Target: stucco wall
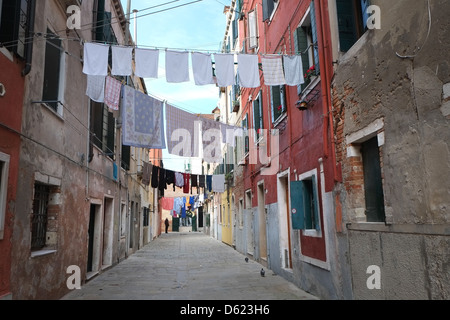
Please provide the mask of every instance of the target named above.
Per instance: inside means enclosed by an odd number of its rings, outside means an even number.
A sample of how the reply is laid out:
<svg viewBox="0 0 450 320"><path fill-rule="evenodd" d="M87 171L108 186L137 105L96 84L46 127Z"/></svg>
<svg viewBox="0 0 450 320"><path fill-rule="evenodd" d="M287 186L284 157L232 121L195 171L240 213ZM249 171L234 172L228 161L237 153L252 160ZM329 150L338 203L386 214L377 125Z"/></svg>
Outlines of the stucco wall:
<svg viewBox="0 0 450 320"><path fill-rule="evenodd" d="M334 98L334 110L340 111L334 122L340 124L342 132L338 130L337 145L338 162L342 164L344 182L337 188L343 205L343 221L350 224L349 241L354 295L355 299L448 299L450 285L448 261L450 257L448 249L450 210L450 147L449 115L446 105L446 84L450 82L449 39L446 35L450 25L448 18L450 4L447 0L430 1L431 22L429 18L427 1L398 1L392 2L372 1L381 8L381 30L368 30L349 51L339 58L333 82ZM351 184L353 165L348 154L348 138L369 127L376 121L382 121L381 135L379 140L383 180L383 187L387 226L368 223L364 223L364 194ZM368 266L373 264L381 268L381 289L368 290L365 282L369 276L366 272ZM353 210L362 204L361 212Z"/></svg>

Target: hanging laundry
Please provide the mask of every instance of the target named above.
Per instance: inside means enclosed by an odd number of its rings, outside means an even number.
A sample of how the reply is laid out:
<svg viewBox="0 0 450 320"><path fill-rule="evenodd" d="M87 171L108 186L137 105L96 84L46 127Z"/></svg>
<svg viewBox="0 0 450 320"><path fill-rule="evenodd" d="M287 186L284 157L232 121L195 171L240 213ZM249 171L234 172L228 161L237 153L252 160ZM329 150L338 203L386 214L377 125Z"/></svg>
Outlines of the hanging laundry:
<svg viewBox="0 0 450 320"><path fill-rule="evenodd" d="M184 179L183 174L179 172L175 172L175 186L178 187L182 188L184 185Z"/></svg>
<svg viewBox="0 0 450 320"><path fill-rule="evenodd" d="M181 209L184 203L183 202L184 197L176 197L178 198L174 198L174 202L173 209L177 214L179 214L181 213Z"/></svg>
<svg viewBox="0 0 450 320"><path fill-rule="evenodd" d="M143 166L142 183L147 186L150 184L151 174L151 173L153 169L153 165L144 161L143 164Z"/></svg>
<svg viewBox="0 0 450 320"><path fill-rule="evenodd" d="M191 174L191 193L192 195L192 191L193 187L197 187L197 194L198 192L198 175L194 174Z"/></svg>
<svg viewBox="0 0 450 320"><path fill-rule="evenodd" d="M152 168L151 185L152 188L158 188L159 184L159 167L157 166L153 166Z"/></svg>
<svg viewBox="0 0 450 320"><path fill-rule="evenodd" d="M181 52L169 50L166 50L165 62L166 72L166 81L170 83L174 83L187 82L189 81L189 52Z"/></svg>
<svg viewBox="0 0 450 320"><path fill-rule="evenodd" d="M173 191L175 191L175 172L171 170L167 170L166 168L166 174L165 176L166 180L166 184L168 185L173 184Z"/></svg>
<svg viewBox="0 0 450 320"><path fill-rule="evenodd" d="M166 104L166 114L167 120L166 124L167 134L167 147L169 154L187 157L198 157L199 153L199 145L198 141L200 118L195 115L184 111L169 104Z"/></svg>
<svg viewBox="0 0 450 320"><path fill-rule="evenodd" d="M120 97L122 85L121 82L107 75L106 79L105 90L105 94L104 101L110 110L119 110Z"/></svg>
<svg viewBox="0 0 450 320"><path fill-rule="evenodd" d="M135 76L143 78L158 78L159 54L159 50L155 49L145 49L135 48Z"/></svg>
<svg viewBox="0 0 450 320"><path fill-rule="evenodd" d="M209 54L197 52L191 52L192 67L195 85L206 85L215 83L213 76L212 67L212 62L211 55Z"/></svg>
<svg viewBox="0 0 450 320"><path fill-rule="evenodd" d="M86 95L92 100L96 102L102 103L104 102L105 94L105 81L106 77L105 76L101 76L87 75L87 84Z"/></svg>
<svg viewBox="0 0 450 320"><path fill-rule="evenodd" d="M238 127L232 125L221 123L220 126L222 138L222 143L226 143L231 145L233 148L234 146L235 131L242 128Z"/></svg>
<svg viewBox="0 0 450 320"><path fill-rule="evenodd" d="M254 54L238 54L237 59L238 57L238 74L240 86L246 88L255 88L261 85L260 81L259 68L259 60L258 55Z"/></svg>
<svg viewBox="0 0 450 320"><path fill-rule="evenodd" d="M181 209L181 216L182 218L186 218L186 199L184 196L182 199L183 203Z"/></svg>
<svg viewBox="0 0 450 320"><path fill-rule="evenodd" d="M212 175L207 175L206 178L207 189L210 193L212 190Z"/></svg>
<svg viewBox="0 0 450 320"><path fill-rule="evenodd" d="M215 192L221 193L225 191L225 175L223 174L219 174L221 175L213 175L212 182L212 190Z"/></svg>
<svg viewBox="0 0 450 320"><path fill-rule="evenodd" d="M191 206L191 210L195 209L194 208L195 202L195 196L191 196L189 199L189 205Z"/></svg>
<svg viewBox="0 0 450 320"><path fill-rule="evenodd" d="M147 148L152 149L165 149L163 103L162 102L136 90L128 86L124 86L122 115L123 121L123 144L130 146Z"/></svg>
<svg viewBox="0 0 450 320"><path fill-rule="evenodd" d="M297 55L292 56L284 55L283 58L284 71L285 75L286 84L290 86L295 86L303 84L304 82L303 68L301 56Z"/></svg>
<svg viewBox="0 0 450 320"><path fill-rule="evenodd" d="M223 160L222 154L221 137L220 139L221 133L220 122L204 118L202 118L202 136L203 154L203 158L205 162L214 163L218 163Z"/></svg>
<svg viewBox="0 0 450 320"><path fill-rule="evenodd" d="M199 187L201 188L205 188L206 186L205 175L199 175Z"/></svg>
<svg viewBox="0 0 450 320"><path fill-rule="evenodd" d="M286 83L283 70L283 62L281 54L276 56L270 55L262 55L261 58L264 80L265 85L270 86L274 86L285 85Z"/></svg>
<svg viewBox="0 0 450 320"><path fill-rule="evenodd" d="M163 210L173 210L174 208L174 198L168 198L165 197L161 198L161 206Z"/></svg>
<svg viewBox="0 0 450 320"><path fill-rule="evenodd" d="M184 184L183 187L183 191L185 194L189 193L190 189L190 174L188 173L183 173Z"/></svg>
<svg viewBox="0 0 450 320"><path fill-rule="evenodd" d="M159 168L159 173L158 182L159 180L158 187L159 192L160 190L160 195L163 196L164 196L164 192L166 188L167 190L166 177L166 170L163 168Z"/></svg>
<svg viewBox="0 0 450 320"><path fill-rule="evenodd" d="M111 74L121 76L128 76L132 75L132 67L133 51L133 47L111 46L112 52L112 67Z"/></svg>
<svg viewBox="0 0 450 320"><path fill-rule="evenodd" d="M110 46L108 45L92 43L84 43L84 58L83 73L88 75L107 76L108 74L108 60L109 50Z"/></svg>
<svg viewBox="0 0 450 320"><path fill-rule="evenodd" d="M235 84L235 75L234 58L234 54L214 54L215 64L215 71L217 82L218 87L226 87Z"/></svg>

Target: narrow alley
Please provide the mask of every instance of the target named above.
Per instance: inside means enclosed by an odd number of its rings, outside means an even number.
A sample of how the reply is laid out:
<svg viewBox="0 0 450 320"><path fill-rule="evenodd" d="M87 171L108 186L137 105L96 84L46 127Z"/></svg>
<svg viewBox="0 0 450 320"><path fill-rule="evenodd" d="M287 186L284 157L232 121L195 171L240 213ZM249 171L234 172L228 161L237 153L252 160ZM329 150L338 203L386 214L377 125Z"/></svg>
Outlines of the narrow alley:
<svg viewBox="0 0 450 320"><path fill-rule="evenodd" d="M64 300L249 300L317 300L316 297L300 289L285 279L264 268L265 272L264 278L260 273L262 265L251 259L246 262L245 256L225 244L199 232L169 233L160 236L126 259L82 285L81 289L75 289L61 299Z"/></svg>

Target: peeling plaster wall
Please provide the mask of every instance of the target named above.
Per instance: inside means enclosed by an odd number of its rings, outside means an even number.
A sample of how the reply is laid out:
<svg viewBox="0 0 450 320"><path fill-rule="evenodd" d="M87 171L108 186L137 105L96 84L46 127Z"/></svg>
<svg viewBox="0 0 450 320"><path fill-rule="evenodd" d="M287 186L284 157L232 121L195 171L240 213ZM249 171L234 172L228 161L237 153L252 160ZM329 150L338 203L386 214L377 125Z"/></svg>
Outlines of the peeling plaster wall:
<svg viewBox="0 0 450 320"><path fill-rule="evenodd" d="M435 0L431 3L431 29L428 37L428 12L427 1L373 1L381 10L381 30L368 30L351 49L340 57L333 82L333 103L336 128L343 128L336 134L337 161L342 165L343 183L336 188L343 204L343 223L350 223L348 233L353 281L354 299L448 299L450 295L449 243L450 201L449 99L450 65L450 42L448 37L450 2L443 0ZM384 122L382 132L384 143L380 145L384 196L387 224L362 223L356 208L365 202L357 185L350 183L355 176L354 165L348 157L346 138L365 128L380 118ZM381 290L369 290L365 283L369 276L366 271L369 265L378 265L381 269ZM397 55L414 57L402 58Z"/></svg>

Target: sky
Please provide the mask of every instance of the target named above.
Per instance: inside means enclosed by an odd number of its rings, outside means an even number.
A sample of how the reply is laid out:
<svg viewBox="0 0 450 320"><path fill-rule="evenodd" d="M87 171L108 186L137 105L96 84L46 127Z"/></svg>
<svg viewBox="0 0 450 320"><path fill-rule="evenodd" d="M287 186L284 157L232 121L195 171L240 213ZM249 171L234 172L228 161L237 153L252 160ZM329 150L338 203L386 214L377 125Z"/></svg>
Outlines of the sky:
<svg viewBox="0 0 450 320"><path fill-rule="evenodd" d="M225 6L231 4L231 0L131 0L130 10L131 14L130 30L138 47L147 48L160 48L159 72L158 79L145 79L147 90L150 95L161 100L165 100L174 106L189 112L210 114L217 105L219 98L219 89L214 85L198 86L193 83L192 69L190 72L190 82L180 83L167 83L165 78L164 57L164 49L169 49L193 52L197 51L214 53L220 50L226 27L226 17L223 12ZM169 155L166 148L163 152L164 167L171 170L184 171L185 158ZM193 168L193 173L199 173L199 161L194 159ZM121 0L124 12L127 12L127 0ZM134 38L134 22L137 21L137 34ZM136 20L133 13L134 9L138 10Z"/></svg>

